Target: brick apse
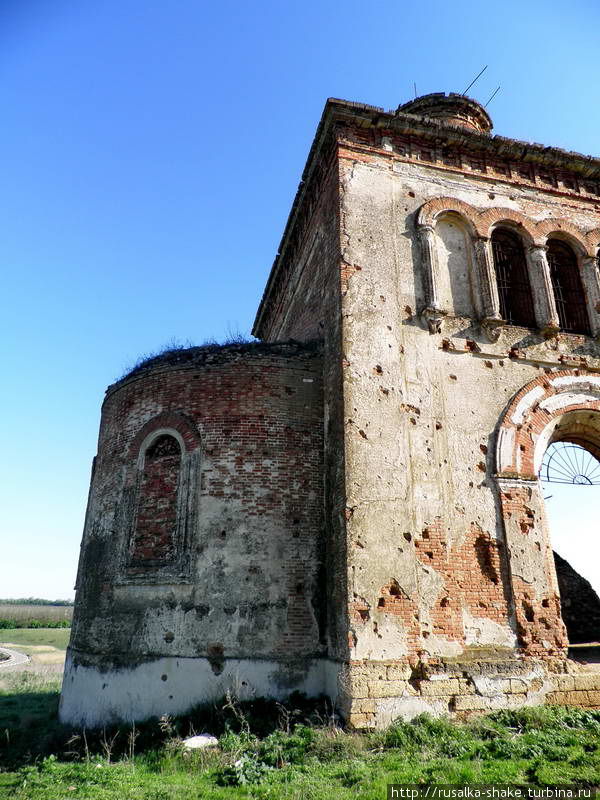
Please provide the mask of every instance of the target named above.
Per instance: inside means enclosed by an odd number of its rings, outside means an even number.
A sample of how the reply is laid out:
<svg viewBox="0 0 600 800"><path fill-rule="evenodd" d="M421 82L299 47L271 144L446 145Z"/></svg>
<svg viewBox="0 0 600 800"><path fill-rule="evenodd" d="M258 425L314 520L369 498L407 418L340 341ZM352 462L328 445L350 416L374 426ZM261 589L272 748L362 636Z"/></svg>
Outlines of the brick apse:
<svg viewBox="0 0 600 800"><path fill-rule="evenodd" d="M61 720L90 726L180 712L232 690L242 698L264 695L282 698L294 690L329 695L347 722L358 727L382 726L397 716L476 711L550 702L600 707L600 675L583 672L570 660L538 472L545 449L555 441L571 441L600 454L600 285L597 258L600 241L600 160L491 134L492 120L479 104L463 96L435 94L413 100L394 111L333 99L325 107L254 325L255 343L178 351L149 360L108 389L104 403L78 572L75 614L61 700Z"/></svg>

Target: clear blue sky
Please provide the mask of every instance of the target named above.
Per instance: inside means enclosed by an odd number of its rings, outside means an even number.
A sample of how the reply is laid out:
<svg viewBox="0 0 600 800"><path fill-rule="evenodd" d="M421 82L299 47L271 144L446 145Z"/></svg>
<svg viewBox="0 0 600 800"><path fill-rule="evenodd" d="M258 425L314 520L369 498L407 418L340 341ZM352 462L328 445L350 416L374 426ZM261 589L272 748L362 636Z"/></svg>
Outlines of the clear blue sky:
<svg viewBox="0 0 600 800"><path fill-rule="evenodd" d="M503 88L489 107L497 133L599 155L600 106L599 53L600 6L594 0L477 2L315 2L204 2L197 0L2 0L0 7L0 68L2 99L0 209L2 284L2 427L0 596L71 597L103 390L136 358L174 338L196 342L224 336L229 328L248 333L326 97L333 96L394 108L417 92L462 91L485 63L490 67L470 94L484 103L499 83Z"/></svg>

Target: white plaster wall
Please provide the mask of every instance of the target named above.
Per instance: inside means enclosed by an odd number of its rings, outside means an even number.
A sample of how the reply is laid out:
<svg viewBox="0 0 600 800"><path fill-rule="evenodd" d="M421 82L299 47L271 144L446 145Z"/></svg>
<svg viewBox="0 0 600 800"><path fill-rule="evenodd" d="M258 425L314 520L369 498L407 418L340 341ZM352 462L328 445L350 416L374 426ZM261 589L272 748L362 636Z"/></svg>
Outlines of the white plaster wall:
<svg viewBox="0 0 600 800"><path fill-rule="evenodd" d="M97 667L77 665L73 663L72 653L67 652L59 714L61 722L79 727L94 728L121 722L141 721L152 717L165 715L174 716L184 714L197 705L218 700L229 692L242 701L264 696L282 700L293 691L301 691L312 697L327 693L335 702L338 665L325 659L315 659L303 664L295 673L292 665L269 660L228 659L221 674L216 676L207 658L159 658L141 663L134 667L101 670Z"/></svg>
<svg viewBox="0 0 600 800"><path fill-rule="evenodd" d="M499 184L484 177L456 177L427 166L389 162L383 157L380 162L342 164L342 236L344 261L356 267L343 298L343 334L346 472L348 517L348 575L351 599L368 608L368 622L351 624L355 643L351 657L379 659L404 657L408 646L402 620L377 609L377 599L382 587L394 579L408 598L418 600L424 631L441 589L434 576L425 576L415 555L414 538L438 519L451 548L459 545L472 524L502 542L504 534L497 501L494 455L498 422L512 396L550 364L561 370L570 341L525 340L529 333L520 328L504 329L497 344L488 342L469 306L468 253L458 234L443 218L437 230L444 302L457 315L445 321L442 334L431 335L416 313L424 304L422 267L414 223L416 213L425 200L448 195L480 208L507 207L538 219L571 215L559 198L527 189ZM514 646L516 639L510 612L504 625L465 613L463 646ZM457 651L456 643L431 633L419 643L422 650L435 656ZM547 532L543 514L538 508L541 562L519 564L520 571L539 576L547 553ZM572 214L576 222L589 229L597 225L596 215L582 208ZM512 346L526 347L530 358L511 358Z"/></svg>

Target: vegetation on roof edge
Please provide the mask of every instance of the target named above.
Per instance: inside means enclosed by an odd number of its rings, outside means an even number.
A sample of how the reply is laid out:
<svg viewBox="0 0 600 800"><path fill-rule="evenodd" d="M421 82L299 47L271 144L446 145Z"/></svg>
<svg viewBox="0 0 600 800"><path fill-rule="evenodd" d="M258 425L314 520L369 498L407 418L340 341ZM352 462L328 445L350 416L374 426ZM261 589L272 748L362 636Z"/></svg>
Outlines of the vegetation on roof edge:
<svg viewBox="0 0 600 800"><path fill-rule="evenodd" d="M291 339L274 342L268 342L248 337L242 333L228 335L221 343L215 339L209 339L198 345L194 344L188 340L183 343L173 340L154 352L143 354L116 379L116 383L160 364L180 364L193 361L196 356L207 353L214 353L228 349L242 348L247 349L269 349L286 345L302 346L307 349L312 349L319 343L315 342L301 342Z"/></svg>

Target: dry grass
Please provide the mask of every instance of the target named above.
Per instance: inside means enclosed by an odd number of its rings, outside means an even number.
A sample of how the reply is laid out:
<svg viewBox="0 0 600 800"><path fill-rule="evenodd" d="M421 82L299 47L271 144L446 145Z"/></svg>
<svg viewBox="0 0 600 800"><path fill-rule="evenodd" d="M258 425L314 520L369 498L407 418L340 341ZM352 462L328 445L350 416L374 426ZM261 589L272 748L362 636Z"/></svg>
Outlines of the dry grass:
<svg viewBox="0 0 600 800"><path fill-rule="evenodd" d="M60 692L63 670L62 665L29 664L16 669L0 671L0 693L13 694L44 692Z"/></svg>
<svg viewBox="0 0 600 800"><path fill-rule="evenodd" d="M41 605L25 604L21 605L5 604L0 604L0 619L14 620L15 622L22 623L31 620L36 620L52 622L58 622L66 620L71 621L73 614L73 606L67 606Z"/></svg>

